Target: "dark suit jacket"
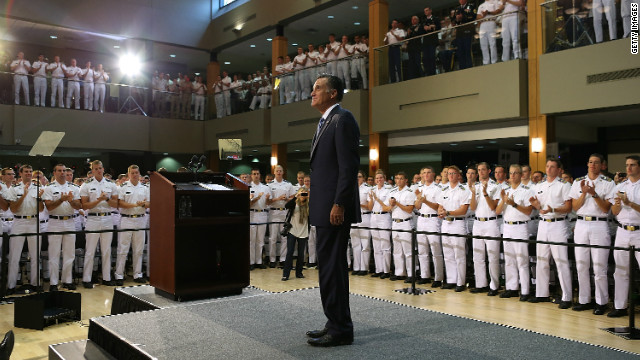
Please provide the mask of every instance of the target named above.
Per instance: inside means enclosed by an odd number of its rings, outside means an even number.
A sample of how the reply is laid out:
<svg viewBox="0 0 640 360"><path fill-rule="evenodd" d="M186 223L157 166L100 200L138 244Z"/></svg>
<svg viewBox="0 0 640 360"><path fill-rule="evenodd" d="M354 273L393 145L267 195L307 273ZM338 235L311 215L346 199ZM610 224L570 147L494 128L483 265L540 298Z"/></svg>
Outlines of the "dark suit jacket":
<svg viewBox="0 0 640 360"><path fill-rule="evenodd" d="M312 144L310 159L311 177L311 184L309 204L310 208L310 221L313 226L330 226L330 212L334 204L344 205L345 213L345 224L361 222L359 207L359 198L357 176L359 165L359 127L352 113L338 105L330 113L323 127Z"/></svg>

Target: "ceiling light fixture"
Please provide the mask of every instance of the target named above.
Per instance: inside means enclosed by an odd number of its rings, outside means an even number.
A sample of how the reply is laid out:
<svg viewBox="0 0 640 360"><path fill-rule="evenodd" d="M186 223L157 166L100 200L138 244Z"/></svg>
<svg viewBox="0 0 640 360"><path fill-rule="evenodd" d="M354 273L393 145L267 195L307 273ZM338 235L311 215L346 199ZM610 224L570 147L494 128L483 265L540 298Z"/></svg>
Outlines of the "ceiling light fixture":
<svg viewBox="0 0 640 360"><path fill-rule="evenodd" d="M50 35L50 38L52 39L56 39L59 38L55 35Z"/></svg>
<svg viewBox="0 0 640 360"><path fill-rule="evenodd" d="M357 6L352 6L352 9L356 10L360 7Z"/></svg>
<svg viewBox="0 0 640 360"><path fill-rule="evenodd" d="M171 58L175 58L177 56L175 54L171 54L169 55Z"/></svg>
<svg viewBox="0 0 640 360"><path fill-rule="evenodd" d="M354 25L358 26L362 24L359 22L354 22Z"/></svg>
<svg viewBox="0 0 640 360"><path fill-rule="evenodd" d="M119 45L115 45L113 46L115 49L119 49L121 47Z"/></svg>
<svg viewBox="0 0 640 360"><path fill-rule="evenodd" d="M272 41L272 38L267 38L266 40L270 42Z"/></svg>
<svg viewBox="0 0 640 360"><path fill-rule="evenodd" d="M229 65L232 63L228 61L225 61L224 63L225 65Z"/></svg>
<svg viewBox="0 0 640 360"><path fill-rule="evenodd" d="M290 45L294 46L298 46L298 43L293 43Z"/></svg>
<svg viewBox="0 0 640 360"><path fill-rule="evenodd" d="M328 15L328 19L334 19L334 16L332 15Z"/></svg>
<svg viewBox="0 0 640 360"><path fill-rule="evenodd" d="M257 46L255 44L251 44L250 46L251 48L255 48Z"/></svg>

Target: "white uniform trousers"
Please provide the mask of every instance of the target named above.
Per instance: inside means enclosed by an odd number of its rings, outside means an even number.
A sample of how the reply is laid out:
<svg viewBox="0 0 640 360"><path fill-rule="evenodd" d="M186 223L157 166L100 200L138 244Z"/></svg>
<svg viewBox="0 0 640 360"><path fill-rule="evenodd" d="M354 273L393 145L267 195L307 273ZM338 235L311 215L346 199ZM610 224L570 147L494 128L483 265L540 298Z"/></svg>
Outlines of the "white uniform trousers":
<svg viewBox="0 0 640 360"><path fill-rule="evenodd" d="M630 36L631 26L631 3L633 2L638 3L638 0L621 0L621 14L623 25L623 38L626 38Z"/></svg>
<svg viewBox="0 0 640 360"><path fill-rule="evenodd" d="M309 236L307 249L308 253L308 263L314 264L317 263L316 241L317 241L316 229L315 225L310 227Z"/></svg>
<svg viewBox="0 0 640 360"><path fill-rule="evenodd" d="M36 236L12 236L9 241L8 278L7 286L10 290L16 287L19 268L19 263L24 243L25 238L27 239L30 262L30 283L34 286L38 284L38 273L37 268L40 251L35 249L37 241ZM14 219L11 234L35 233L37 230L37 223L35 218L31 219Z"/></svg>
<svg viewBox="0 0 640 360"><path fill-rule="evenodd" d="M519 16L515 14L504 16L502 20L502 39L503 49L502 60L506 62L510 60L511 52L513 52L514 59L519 59L521 56L521 51L519 41Z"/></svg>
<svg viewBox="0 0 640 360"><path fill-rule="evenodd" d="M357 78L358 74L360 74L362 81L363 89L368 89L368 81L366 65L364 57L357 57L352 59L350 64L351 74L351 78Z"/></svg>
<svg viewBox="0 0 640 360"><path fill-rule="evenodd" d="M230 90L224 90L223 93L224 102L226 114L227 116L231 115L231 95Z"/></svg>
<svg viewBox="0 0 640 360"><path fill-rule="evenodd" d="M596 303L599 305L607 305L609 300L607 272L608 267L609 249L590 248L582 247L575 247L575 257L578 281L579 285L579 303L583 304L587 304L591 302L591 288L590 265L592 259L593 267ZM577 220L574 235L574 242L577 244L584 244L608 246L611 244L609 232L608 221L591 221Z"/></svg>
<svg viewBox="0 0 640 360"><path fill-rule="evenodd" d="M626 309L628 304L630 261L629 252L625 250L614 250L615 270L614 274L615 290L614 305L615 309ZM615 239L615 247L621 247L626 248L634 245L636 249L640 248L640 230L630 231L622 228L618 228ZM640 266L640 252L636 251L635 256L637 262Z"/></svg>
<svg viewBox="0 0 640 360"><path fill-rule="evenodd" d="M442 236L443 253L446 273L447 283L454 283L458 286L464 286L466 279L466 238L462 237L448 236ZM451 221L443 220L441 228L443 233L460 234L466 235L466 223L465 219Z"/></svg>
<svg viewBox="0 0 640 360"><path fill-rule="evenodd" d="M19 94L20 92L20 88L22 88L25 100L25 105L30 105L29 90L28 79L27 75L16 74L14 77L15 100L15 104L19 104L20 98Z"/></svg>
<svg viewBox="0 0 640 360"><path fill-rule="evenodd" d="M381 229L379 230L371 230L372 242L374 254L375 270L376 273L390 273L391 255L391 243L390 238L391 234L390 230L391 226L391 217L387 214L371 214L370 227Z"/></svg>
<svg viewBox="0 0 640 360"><path fill-rule="evenodd" d="M337 63L337 73L336 75L343 81L345 85L345 89L351 89L350 83L351 79L351 73L349 65L350 60L339 60Z"/></svg>
<svg viewBox="0 0 640 360"><path fill-rule="evenodd" d="M603 12L605 15L608 23L610 40L613 40L617 38L616 9L615 0L594 0L592 4L593 18L593 24L596 40L596 42L603 42L602 19Z"/></svg>
<svg viewBox="0 0 640 360"><path fill-rule="evenodd" d="M396 276L413 276L412 249L412 236L411 232L404 232L406 231L399 232L393 230L411 230L411 222L409 220L402 222L392 222L393 257Z"/></svg>
<svg viewBox="0 0 640 360"><path fill-rule="evenodd" d="M567 246L543 244L537 244L536 251L537 255L536 272L536 297L549 297L550 258L552 255L557 268L559 280L562 291L562 301L572 301L572 293L571 276L568 258L568 251ZM546 222L540 219L537 237L537 241L546 241L560 243L567 243L567 221Z"/></svg>
<svg viewBox="0 0 640 360"><path fill-rule="evenodd" d="M225 112L224 99L223 95L220 91L219 93L215 93L214 97L214 101L216 106L216 112L217 118L221 118L225 116L226 110Z"/></svg>
<svg viewBox="0 0 640 360"><path fill-rule="evenodd" d="M145 242L145 230L139 230L137 231L125 231L118 233L117 255L116 262L115 277L117 280L124 279L124 273L126 260L130 246L132 250L133 279L142 278L142 260ZM121 219L120 229L140 229L146 227L146 216L134 218L122 216Z"/></svg>
<svg viewBox="0 0 640 360"><path fill-rule="evenodd" d="M2 220L2 232L5 233L10 233L13 222L13 220L9 221L6 221L4 217ZM2 245L3 243L2 236L0 236L0 267L2 263L2 260L4 257Z"/></svg>
<svg viewBox="0 0 640 360"><path fill-rule="evenodd" d="M530 275L529 258L528 243L504 241L505 275L505 284L506 290L518 291L518 284L521 290L521 295L529 295L530 289ZM517 239L528 240L528 231L527 224L509 224L504 223L504 239Z"/></svg>
<svg viewBox="0 0 640 360"><path fill-rule="evenodd" d="M66 234L62 235L48 234L48 240L49 244L48 251L49 262L50 282L51 285L56 285L59 283L60 259L60 253L62 249L62 274L61 279L63 284L68 284L72 283L72 270L75 257L75 248L76 234ZM53 232L76 231L74 220L75 219L71 218L67 220L49 219L48 231Z"/></svg>
<svg viewBox="0 0 640 360"><path fill-rule="evenodd" d="M34 88L35 96L34 100L35 106L40 106L45 107L45 101L47 89L47 81L46 77L40 76L35 76L33 80L34 82Z"/></svg>
<svg viewBox="0 0 640 360"><path fill-rule="evenodd" d="M370 242L369 238L371 231L367 229L363 229L358 227L369 227L370 221L370 215L362 215L362 222L357 224L353 224L350 232L353 257L353 271L369 271L369 263L371 251Z"/></svg>
<svg viewBox="0 0 640 360"><path fill-rule="evenodd" d="M430 250L433 258L434 268L434 281L442 281L444 278L444 268L442 246L441 241L441 237L437 235L417 234L418 252L418 257L421 273L421 278L426 279L431 277L431 273L429 257ZM417 231L440 232L441 228L441 219L435 217L427 218L420 216L417 221Z"/></svg>
<svg viewBox="0 0 640 360"><path fill-rule="evenodd" d="M189 93L184 93L186 94L182 94L181 98L182 108L182 118L186 119L190 119L191 113L191 94ZM216 104L217 111L220 111L221 107L217 107L217 101Z"/></svg>
<svg viewBox="0 0 640 360"><path fill-rule="evenodd" d="M68 110L71 106L71 102L72 98L74 99L75 109L80 109L80 96L79 98L80 90L80 83L79 81L75 81L69 80L67 85L68 85L66 100L66 107Z"/></svg>
<svg viewBox="0 0 640 360"><path fill-rule="evenodd" d="M287 101L286 97L287 95L286 77L279 77L280 80L278 88L279 98L279 103L280 105L284 105Z"/></svg>
<svg viewBox="0 0 640 360"><path fill-rule="evenodd" d="M94 83L92 82L85 82L84 84L83 82L84 100L84 109L87 110L91 111L93 110L94 100Z"/></svg>
<svg viewBox="0 0 640 360"><path fill-rule="evenodd" d="M473 257L475 280L475 288L482 288L490 286L492 290L497 290L500 285L499 279L500 275L500 242L496 240L492 240L478 239L474 238L472 242L473 246ZM497 220L482 221L476 220L473 225L473 235L477 236L500 237L499 227ZM488 252L490 284L488 283L487 274L487 269L486 260Z"/></svg>
<svg viewBox="0 0 640 360"><path fill-rule="evenodd" d="M266 231L267 225L266 224L262 225L250 225L250 245L249 249L250 253L250 265L258 264L262 264L263 257L262 256L264 244L264 239ZM268 217L267 212L256 212L250 211L250 223L265 223L268 221Z"/></svg>
<svg viewBox="0 0 640 360"><path fill-rule="evenodd" d="M55 107L56 101L56 96L57 94L58 101L58 105L60 108L64 108L63 93L63 79L61 78L52 78L51 81L52 90L51 97L51 107Z"/></svg>
<svg viewBox="0 0 640 360"><path fill-rule="evenodd" d="M104 104L106 89L106 85L102 83L97 83L94 87L94 109L97 111L104 112L105 107Z"/></svg>
<svg viewBox="0 0 640 360"><path fill-rule="evenodd" d="M326 73L329 74L337 76L337 61L335 60L333 60L326 63Z"/></svg>
<svg viewBox="0 0 640 360"><path fill-rule="evenodd" d="M482 51L483 59L483 65L492 64L496 63L498 59L496 41L496 25L495 21L485 21L480 24L479 32L480 40L480 46Z"/></svg>
<svg viewBox="0 0 640 360"><path fill-rule="evenodd" d="M296 101L306 100L310 94L310 90L309 81L306 70L302 69L303 70L298 70L294 73L295 81Z"/></svg>
<svg viewBox="0 0 640 360"><path fill-rule="evenodd" d="M195 98L195 109L194 111L196 120L204 120L205 97L204 95L196 95ZM225 109L223 104L222 111L222 115L224 116ZM217 107L217 102L216 105Z"/></svg>
<svg viewBox="0 0 640 360"><path fill-rule="evenodd" d="M287 236L282 237L280 234L283 228L283 223L277 223L275 224L271 224L269 229L270 233L269 242L269 254L270 262L276 262L277 250L277 245L278 239L280 242L280 253L279 251L280 260L278 261L284 262L286 258L287 248ZM270 210L270 221L275 222L284 222L287 212L286 210Z"/></svg>
<svg viewBox="0 0 640 360"><path fill-rule="evenodd" d="M102 233L86 233L86 242L85 255L83 267L83 282L91 282L95 252L98 244L98 240L100 240L100 246L102 257L102 279L105 281L111 281L111 247L113 232L104 232ZM113 224L111 215L106 216L88 216L87 218L85 230L113 230Z"/></svg>

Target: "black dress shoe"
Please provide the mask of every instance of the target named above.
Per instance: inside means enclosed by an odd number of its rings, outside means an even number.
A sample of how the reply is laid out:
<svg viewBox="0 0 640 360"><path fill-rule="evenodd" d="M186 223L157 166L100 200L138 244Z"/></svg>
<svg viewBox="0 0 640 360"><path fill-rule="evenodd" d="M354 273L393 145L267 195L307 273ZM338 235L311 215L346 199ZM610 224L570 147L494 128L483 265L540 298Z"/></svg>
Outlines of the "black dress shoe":
<svg viewBox="0 0 640 360"><path fill-rule="evenodd" d="M147 282L147 281L144 277L140 277L138 278L134 278L134 282L136 283L140 283L142 284Z"/></svg>
<svg viewBox="0 0 640 360"><path fill-rule="evenodd" d="M397 280L406 280L407 278L407 276L397 276Z"/></svg>
<svg viewBox="0 0 640 360"><path fill-rule="evenodd" d="M326 328L324 328L320 330L315 330L307 331L306 334L308 337L313 338L319 338L327 334L328 333L328 329Z"/></svg>
<svg viewBox="0 0 640 360"><path fill-rule="evenodd" d="M547 302L551 302L551 299L548 297L537 297L533 296L527 301L530 303L536 303Z"/></svg>
<svg viewBox="0 0 640 360"><path fill-rule="evenodd" d="M613 310L606 315L609 317L614 318L626 316L628 315L628 313L627 309L615 309Z"/></svg>
<svg viewBox="0 0 640 360"><path fill-rule="evenodd" d="M595 308L594 307L594 305L591 301L590 303L584 304L579 303L574 306L573 306L572 310L577 311L582 311Z"/></svg>
<svg viewBox="0 0 640 360"><path fill-rule="evenodd" d="M84 282L82 283L84 288L91 289L93 288L93 284L90 282Z"/></svg>
<svg viewBox="0 0 640 360"><path fill-rule="evenodd" d="M442 286L442 281L434 281L431 286L433 288L437 288Z"/></svg>
<svg viewBox="0 0 640 360"><path fill-rule="evenodd" d="M323 336L318 338L311 338L307 341L309 345L319 347L329 347L345 345L349 345L353 343L353 336L335 337L329 334Z"/></svg>
<svg viewBox="0 0 640 360"><path fill-rule="evenodd" d="M453 283L445 283L443 284L442 284L441 288L444 289L453 289L457 286Z"/></svg>
<svg viewBox="0 0 640 360"><path fill-rule="evenodd" d="M466 288L463 284L463 286L456 286L455 288L455 292L461 292L467 289Z"/></svg>
<svg viewBox="0 0 640 360"><path fill-rule="evenodd" d="M286 281L290 278L287 276L283 276L281 279L281 281Z"/></svg>
<svg viewBox="0 0 640 360"><path fill-rule="evenodd" d="M58 291L58 286L56 285L50 285L49 287L49 291L51 292L55 292Z"/></svg>
<svg viewBox="0 0 640 360"><path fill-rule="evenodd" d="M489 291L489 287L483 287L479 288L475 288L470 290L470 292L475 294L476 293L482 293L487 292Z"/></svg>
<svg viewBox="0 0 640 360"><path fill-rule="evenodd" d="M427 280L428 279L423 279L421 278L417 280L416 283L416 284L423 285L428 283Z"/></svg>
<svg viewBox="0 0 640 360"><path fill-rule="evenodd" d="M16 292L15 288L7 288L6 293L6 295L12 295L16 293Z"/></svg>
<svg viewBox="0 0 640 360"><path fill-rule="evenodd" d="M306 277L302 274L296 274L296 278L304 278Z"/></svg>
<svg viewBox="0 0 640 360"><path fill-rule="evenodd" d="M256 267L255 264L251 264L250 267L250 271L253 271L255 268Z"/></svg>
<svg viewBox="0 0 640 360"><path fill-rule="evenodd" d="M382 273L375 273L370 276L372 277L381 277Z"/></svg>
<svg viewBox="0 0 640 360"><path fill-rule="evenodd" d="M269 268L274 268L276 267L276 263L274 262L270 262L269 264Z"/></svg>
<svg viewBox="0 0 640 360"><path fill-rule="evenodd" d="M390 278L391 277L390 273L384 273L379 277L382 279Z"/></svg>
<svg viewBox="0 0 640 360"><path fill-rule="evenodd" d="M363 276L364 276L368 275L368 271L364 270L362 271L360 271L358 275Z"/></svg>
<svg viewBox="0 0 640 360"><path fill-rule="evenodd" d="M513 290L506 290L506 291L501 294L500 293L500 298L506 298L517 297L518 295L517 291Z"/></svg>
<svg viewBox="0 0 640 360"><path fill-rule="evenodd" d="M570 301L561 301L558 307L561 309L567 309L571 307L572 302Z"/></svg>
<svg viewBox="0 0 640 360"><path fill-rule="evenodd" d="M390 281L394 281L398 280L399 277L394 274L395 275L390 275Z"/></svg>
<svg viewBox="0 0 640 360"><path fill-rule="evenodd" d="M530 298L530 294L525 294L527 295L520 295L519 301L522 302L526 302Z"/></svg>
<svg viewBox="0 0 640 360"><path fill-rule="evenodd" d="M490 289L487 294L489 296L497 296L499 294L499 290Z"/></svg>
<svg viewBox="0 0 640 360"><path fill-rule="evenodd" d="M103 280L103 285L110 286L116 286L116 282L114 280L106 281Z"/></svg>
<svg viewBox="0 0 640 360"><path fill-rule="evenodd" d="M122 279L116 279L115 282L116 286L123 286L124 284L124 280Z"/></svg>
<svg viewBox="0 0 640 360"><path fill-rule="evenodd" d="M76 290L76 285L72 283L64 283L62 287L69 290Z"/></svg>
<svg viewBox="0 0 640 360"><path fill-rule="evenodd" d="M259 267L261 269L265 269L267 268L266 264L258 264L257 267Z"/></svg>
<svg viewBox="0 0 640 360"><path fill-rule="evenodd" d="M411 277L409 277L403 282L407 283L411 283L413 282L413 278Z"/></svg>
<svg viewBox="0 0 640 360"><path fill-rule="evenodd" d="M602 305L596 304L593 313L595 315L602 315L606 312L607 308L607 305Z"/></svg>
<svg viewBox="0 0 640 360"><path fill-rule="evenodd" d="M15 338L14 334L12 330L9 330L5 335L3 339L0 343L0 359L10 359L10 357L12 353L13 347L14 349Z"/></svg>

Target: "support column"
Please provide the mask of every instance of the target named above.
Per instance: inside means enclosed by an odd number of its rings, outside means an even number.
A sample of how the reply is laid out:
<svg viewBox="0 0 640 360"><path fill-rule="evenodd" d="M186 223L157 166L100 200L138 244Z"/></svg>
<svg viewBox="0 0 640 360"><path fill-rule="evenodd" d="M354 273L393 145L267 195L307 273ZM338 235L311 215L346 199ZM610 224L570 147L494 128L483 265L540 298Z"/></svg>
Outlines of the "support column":
<svg viewBox="0 0 640 360"><path fill-rule="evenodd" d="M213 99L214 93L213 89L213 85L217 80L217 76L221 74L220 64L217 60L217 52L210 52L210 61L207 67L207 76L206 80L207 92L207 114L206 119L212 119L217 117L213 115L217 113L216 112L215 102Z"/></svg>
<svg viewBox="0 0 640 360"><path fill-rule="evenodd" d="M287 52L288 42L287 38L283 36L284 31L282 25L277 25L276 30L276 37L272 41L272 74L275 74L275 68L277 64L277 60L279 56L286 56ZM280 102L279 99L279 92L275 89L272 92L272 97L271 106L278 106ZM275 88L275 78L274 80L273 87ZM282 84L277 85L282 87Z"/></svg>
<svg viewBox="0 0 640 360"><path fill-rule="evenodd" d="M284 176L286 179L287 163L287 144L271 144L271 164L270 168L272 173L274 173L275 165L281 165L284 170Z"/></svg>
<svg viewBox="0 0 640 360"><path fill-rule="evenodd" d="M545 171L546 160L547 156L547 144L555 141L555 125L552 119L548 116L540 112L540 89L539 60L544 50L544 37L542 23L542 19L544 15L542 7L540 5L545 0L533 0L528 8L528 80L529 94L528 105L529 109L528 113L529 117L529 163L533 171ZM543 146L541 152L533 152L532 145L533 138L541 138Z"/></svg>
<svg viewBox="0 0 640 360"><path fill-rule="evenodd" d="M373 126L372 119L373 115L372 106L372 94L374 87L380 84L379 79L387 75L387 69L383 69L380 64L384 63L372 48L384 45L384 37L387 31L387 24L389 21L389 6L387 0L372 0L369 3L369 82L369 116L368 120L369 126L369 175L373 176L378 169L382 169L388 172L388 153L387 134L373 132ZM377 160L371 157L377 153Z"/></svg>

